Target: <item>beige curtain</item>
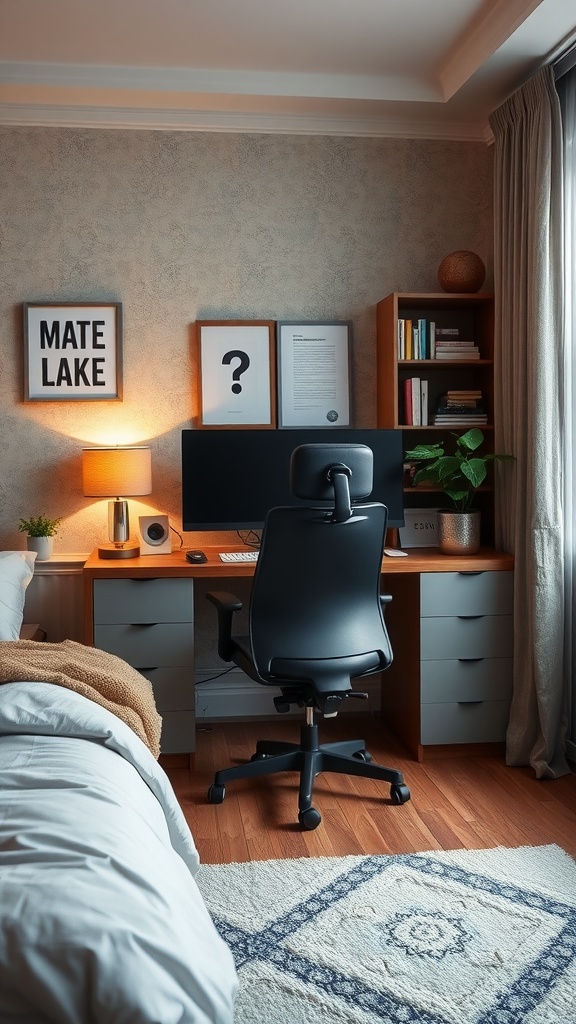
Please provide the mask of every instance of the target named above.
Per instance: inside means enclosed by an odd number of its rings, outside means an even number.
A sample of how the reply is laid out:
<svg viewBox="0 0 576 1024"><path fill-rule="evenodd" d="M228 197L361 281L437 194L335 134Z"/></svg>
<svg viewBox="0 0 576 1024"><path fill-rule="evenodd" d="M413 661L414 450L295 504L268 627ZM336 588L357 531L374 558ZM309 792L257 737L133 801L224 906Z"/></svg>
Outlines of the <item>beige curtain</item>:
<svg viewBox="0 0 576 1024"><path fill-rule="evenodd" d="M562 148L560 108L551 67L541 70L492 115L490 120L495 139L494 193L495 237L495 450L514 454L517 460L497 493L497 544L515 554L514 688L507 738L507 764L532 766L538 778L554 778L569 772L565 756L568 708L563 638L565 615L562 454Z"/></svg>

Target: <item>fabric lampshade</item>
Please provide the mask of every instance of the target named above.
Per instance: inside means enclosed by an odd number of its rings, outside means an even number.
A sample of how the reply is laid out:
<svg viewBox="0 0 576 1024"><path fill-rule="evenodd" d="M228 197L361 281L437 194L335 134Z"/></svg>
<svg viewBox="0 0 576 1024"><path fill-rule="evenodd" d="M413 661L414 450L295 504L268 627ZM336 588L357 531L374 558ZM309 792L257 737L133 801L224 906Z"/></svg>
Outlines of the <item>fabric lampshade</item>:
<svg viewBox="0 0 576 1024"><path fill-rule="evenodd" d="M150 494L152 489L151 452L149 446L119 447L105 447L85 448L82 452L83 494L91 497L136 496Z"/></svg>

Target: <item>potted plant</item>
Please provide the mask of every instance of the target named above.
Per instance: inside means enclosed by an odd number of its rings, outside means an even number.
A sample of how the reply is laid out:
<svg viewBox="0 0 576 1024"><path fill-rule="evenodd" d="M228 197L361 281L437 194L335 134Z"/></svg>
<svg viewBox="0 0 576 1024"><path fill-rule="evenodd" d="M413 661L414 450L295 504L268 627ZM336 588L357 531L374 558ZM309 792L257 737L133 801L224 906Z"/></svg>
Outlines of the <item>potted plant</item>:
<svg viewBox="0 0 576 1024"><path fill-rule="evenodd" d="M28 550L37 552L37 557L40 562L49 559L53 551L53 540L62 518L51 519L42 514L28 519L21 518L17 529L27 535L27 546Z"/></svg>
<svg viewBox="0 0 576 1024"><path fill-rule="evenodd" d="M451 508L438 511L438 530L439 546L442 552L448 554L472 554L477 552L480 545L480 513L473 505L476 492L486 478L489 462L511 460L513 456L492 453L480 454L479 450L484 441L483 431L474 427L459 435L451 433L455 440L452 453L447 452L445 443L420 444L406 452L406 459L423 463L414 473L413 483L426 482L440 489L451 502Z"/></svg>

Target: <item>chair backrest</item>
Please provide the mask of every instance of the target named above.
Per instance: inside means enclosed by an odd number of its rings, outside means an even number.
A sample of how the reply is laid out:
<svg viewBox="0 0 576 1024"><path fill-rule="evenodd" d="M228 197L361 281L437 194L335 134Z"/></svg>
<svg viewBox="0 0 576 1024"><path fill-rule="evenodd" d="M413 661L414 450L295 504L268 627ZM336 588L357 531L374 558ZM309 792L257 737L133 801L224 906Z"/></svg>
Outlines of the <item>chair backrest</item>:
<svg viewBox="0 0 576 1024"><path fill-rule="evenodd" d="M380 576L388 509L381 503L354 503L356 499L368 495L372 488L372 451L364 445L334 445L304 445L294 451L291 466L291 485L294 494L317 502L314 506L281 507L270 510L266 519L251 595L249 621L252 656L260 676L265 679L271 675L271 665L274 659L290 660L347 658L375 651L381 654L381 668L387 667L392 659L380 601Z"/></svg>

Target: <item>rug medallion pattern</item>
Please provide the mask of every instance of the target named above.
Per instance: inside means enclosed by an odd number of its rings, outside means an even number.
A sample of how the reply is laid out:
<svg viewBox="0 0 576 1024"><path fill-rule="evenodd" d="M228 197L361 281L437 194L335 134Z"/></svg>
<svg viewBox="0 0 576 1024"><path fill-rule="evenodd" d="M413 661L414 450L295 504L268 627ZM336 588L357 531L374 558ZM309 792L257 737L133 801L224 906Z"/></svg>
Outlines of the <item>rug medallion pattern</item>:
<svg viewBox="0 0 576 1024"><path fill-rule="evenodd" d="M576 1024L576 902L574 890L567 902L560 891L554 897L554 885L532 887L526 878L468 870L447 854L330 858L299 862L300 875L306 880L307 866L319 867L314 888L297 900L297 889L285 884L292 862L266 862L272 875L260 883L257 870L251 884L249 913L242 899L224 915L211 906L219 930L232 949L241 982L237 1019L240 1024L259 1021L312 1022L352 1024ZM276 1017L271 987L282 996L283 1011ZM559 848L549 847L571 862Z"/></svg>

